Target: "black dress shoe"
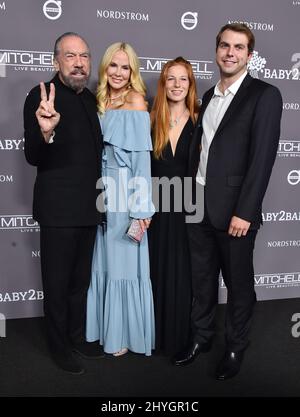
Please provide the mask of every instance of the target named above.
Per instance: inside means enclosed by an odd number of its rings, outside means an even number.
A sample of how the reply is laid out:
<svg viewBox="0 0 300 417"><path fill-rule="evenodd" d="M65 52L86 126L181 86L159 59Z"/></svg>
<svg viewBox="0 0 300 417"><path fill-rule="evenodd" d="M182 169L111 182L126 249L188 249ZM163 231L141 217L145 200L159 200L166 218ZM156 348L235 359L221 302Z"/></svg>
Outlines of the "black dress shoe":
<svg viewBox="0 0 300 417"><path fill-rule="evenodd" d="M195 343L194 343L189 347L185 350L176 355L172 359L172 361L173 365L178 366L184 366L189 364L192 363L201 352L207 352L211 349L211 344L212 343L209 342L205 343L201 343L203 344Z"/></svg>
<svg viewBox="0 0 300 417"><path fill-rule="evenodd" d="M71 354L67 356L65 355L53 355L53 358L58 367L66 372L70 373L71 374L75 374L79 375L84 373L84 369L74 357Z"/></svg>
<svg viewBox="0 0 300 417"><path fill-rule="evenodd" d="M103 349L99 344L98 342L82 342L84 343L77 344L73 346L72 351L76 353L82 357L82 358L89 359L94 359L103 358L105 355Z"/></svg>
<svg viewBox="0 0 300 417"><path fill-rule="evenodd" d="M231 378L238 374L239 371L243 360L244 352L244 351L235 352L231 351L226 351L222 359L217 368L216 375L216 379L219 380L226 380Z"/></svg>

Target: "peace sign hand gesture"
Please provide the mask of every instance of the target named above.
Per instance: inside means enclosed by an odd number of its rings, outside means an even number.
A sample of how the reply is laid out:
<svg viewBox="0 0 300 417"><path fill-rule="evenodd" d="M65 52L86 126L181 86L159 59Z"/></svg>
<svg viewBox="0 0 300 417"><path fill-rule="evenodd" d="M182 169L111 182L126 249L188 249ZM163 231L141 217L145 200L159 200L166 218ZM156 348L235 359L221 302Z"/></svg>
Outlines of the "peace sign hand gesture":
<svg viewBox="0 0 300 417"><path fill-rule="evenodd" d="M53 83L50 83L50 91L48 99L45 86L43 82L40 83L41 97L41 101L39 106L36 112L36 116L43 136L46 142L48 143L52 134L60 119L60 114L56 111L54 107L55 93L55 87Z"/></svg>

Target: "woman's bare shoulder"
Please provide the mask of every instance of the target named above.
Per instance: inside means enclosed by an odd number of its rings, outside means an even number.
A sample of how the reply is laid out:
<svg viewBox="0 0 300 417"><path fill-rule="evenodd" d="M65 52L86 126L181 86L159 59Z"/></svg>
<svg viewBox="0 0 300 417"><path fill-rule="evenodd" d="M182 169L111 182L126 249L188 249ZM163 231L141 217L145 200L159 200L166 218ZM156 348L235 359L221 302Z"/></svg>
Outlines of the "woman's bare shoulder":
<svg viewBox="0 0 300 417"><path fill-rule="evenodd" d="M145 100L143 95L133 90L129 92L126 98L126 107L127 107L132 110L137 110L146 111L147 109L147 103Z"/></svg>

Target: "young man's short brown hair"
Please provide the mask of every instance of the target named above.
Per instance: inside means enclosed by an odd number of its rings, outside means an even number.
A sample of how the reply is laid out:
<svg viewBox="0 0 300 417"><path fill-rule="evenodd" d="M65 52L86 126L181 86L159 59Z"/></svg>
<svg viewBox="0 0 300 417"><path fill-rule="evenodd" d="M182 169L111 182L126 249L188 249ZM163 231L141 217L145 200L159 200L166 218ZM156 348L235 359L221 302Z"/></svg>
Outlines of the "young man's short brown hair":
<svg viewBox="0 0 300 417"><path fill-rule="evenodd" d="M254 35L247 25L243 23L231 23L223 26L220 30L216 38L216 49L218 48L220 41L222 33L226 30L231 30L235 32L243 33L247 36L248 40L248 52L249 54L253 52L255 45L255 39Z"/></svg>

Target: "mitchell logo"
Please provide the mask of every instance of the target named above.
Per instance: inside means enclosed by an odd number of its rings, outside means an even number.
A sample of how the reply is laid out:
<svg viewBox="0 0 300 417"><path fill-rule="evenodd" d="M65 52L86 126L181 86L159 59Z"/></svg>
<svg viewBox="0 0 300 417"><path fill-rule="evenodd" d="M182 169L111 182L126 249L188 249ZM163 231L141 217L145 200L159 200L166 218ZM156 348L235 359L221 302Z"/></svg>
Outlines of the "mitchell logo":
<svg viewBox="0 0 300 417"><path fill-rule="evenodd" d="M0 217L0 230L11 230L32 231L38 231L39 229L38 223L34 220L33 219L31 215L3 215L1 216Z"/></svg>
<svg viewBox="0 0 300 417"><path fill-rule="evenodd" d="M98 10L97 8L97 18L116 20L126 20L144 22L148 22L150 21L148 13L138 12L121 11L117 10L113 11L114 10Z"/></svg>
<svg viewBox="0 0 300 417"><path fill-rule="evenodd" d="M289 273L283 273L261 274L255 274L254 278L256 287L277 288L295 286L300 286L300 272L293 272ZM224 281L221 278L220 285L222 289L226 288Z"/></svg>
<svg viewBox="0 0 300 417"><path fill-rule="evenodd" d="M189 12L185 12L181 17L181 23L182 27L186 30L191 30L195 29L198 23L198 14L197 12L193 12L187 11Z"/></svg>
<svg viewBox="0 0 300 417"><path fill-rule="evenodd" d="M0 50L0 72L0 77L6 75L6 68L12 67L14 71L21 71L50 72L54 71L53 62L53 53L49 52L32 51L16 50ZM5 75L1 75L2 71Z"/></svg>
<svg viewBox="0 0 300 417"><path fill-rule="evenodd" d="M228 20L228 22L229 24L234 23L242 23L248 26L251 30L264 31L273 31L274 29L274 24L265 23L259 22L251 22L240 20Z"/></svg>
<svg viewBox="0 0 300 417"><path fill-rule="evenodd" d="M277 152L278 157L300 157L300 141L298 140L280 140Z"/></svg>
<svg viewBox="0 0 300 417"><path fill-rule="evenodd" d="M300 170L294 170L290 171L287 177L287 180L290 185L296 185L300 183Z"/></svg>
<svg viewBox="0 0 300 417"><path fill-rule="evenodd" d="M298 53L293 54L291 58L291 62L297 62L289 69L275 69L265 68L266 64L266 59L259 56L257 51L254 51L251 59L248 64L248 69L251 76L255 78L259 78L259 73L262 73L264 79L292 80L300 81L300 54Z"/></svg>
<svg viewBox="0 0 300 417"><path fill-rule="evenodd" d="M0 151L9 151L20 150L24 150L24 138L16 140L12 139L0 139Z"/></svg>
<svg viewBox="0 0 300 417"><path fill-rule="evenodd" d="M6 9L6 4L4 0L1 4L0 2L0 11L5 11Z"/></svg>
<svg viewBox="0 0 300 417"><path fill-rule="evenodd" d="M9 182L9 183L14 182L13 177L13 175L10 175L0 174L0 183L4 183Z"/></svg>
<svg viewBox="0 0 300 417"><path fill-rule="evenodd" d="M172 59L170 58L163 58L143 57L139 57L140 63L140 71L143 73L160 73L162 68L166 62ZM189 60L193 69L194 74L196 78L201 79L205 79L209 80L212 79L214 72L210 67L213 63L213 61L201 60Z"/></svg>
<svg viewBox="0 0 300 417"><path fill-rule="evenodd" d="M61 16L62 12L62 1L50 0L49 0L45 2L43 6L43 12L45 16L46 17L51 20L56 20Z"/></svg>
<svg viewBox="0 0 300 417"><path fill-rule="evenodd" d="M276 288L288 287L299 286L300 284L300 272L292 272L290 273L276 273L260 275L255 275L255 285L259 287Z"/></svg>
<svg viewBox="0 0 300 417"><path fill-rule="evenodd" d="M296 221L300 221L300 211L296 212L290 212L283 210L282 210L278 212L270 212L262 213L262 216L263 222L285 222Z"/></svg>
<svg viewBox="0 0 300 417"><path fill-rule="evenodd" d="M6 66L5 64L1 64L1 63L4 58L3 59L3 54L4 53L0 52L0 78L5 78L6 76Z"/></svg>

